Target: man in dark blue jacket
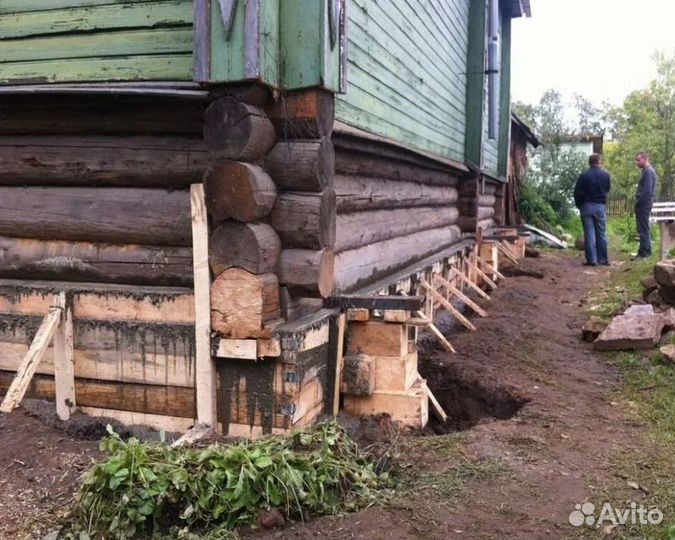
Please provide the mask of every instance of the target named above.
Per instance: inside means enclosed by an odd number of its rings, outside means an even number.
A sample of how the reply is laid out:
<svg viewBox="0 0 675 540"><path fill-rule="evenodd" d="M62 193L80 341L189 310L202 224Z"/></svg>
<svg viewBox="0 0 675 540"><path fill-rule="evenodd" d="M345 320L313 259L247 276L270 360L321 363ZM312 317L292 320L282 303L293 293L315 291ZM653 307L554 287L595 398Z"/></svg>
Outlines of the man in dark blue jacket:
<svg viewBox="0 0 675 540"><path fill-rule="evenodd" d="M602 157L598 154L592 154L589 158L589 168L580 175L575 185L574 194L575 203L580 212L584 232L586 265L591 266L600 265L609 265L605 209L606 200L611 186L611 176L602 166Z"/></svg>
<svg viewBox="0 0 675 540"><path fill-rule="evenodd" d="M635 205L636 225L640 240L638 252L633 259L650 257L652 253L649 220L650 213L655 199L657 177L654 168L651 166L649 157L647 153L643 151L637 154L635 158L635 163L642 171L637 187L635 199Z"/></svg>

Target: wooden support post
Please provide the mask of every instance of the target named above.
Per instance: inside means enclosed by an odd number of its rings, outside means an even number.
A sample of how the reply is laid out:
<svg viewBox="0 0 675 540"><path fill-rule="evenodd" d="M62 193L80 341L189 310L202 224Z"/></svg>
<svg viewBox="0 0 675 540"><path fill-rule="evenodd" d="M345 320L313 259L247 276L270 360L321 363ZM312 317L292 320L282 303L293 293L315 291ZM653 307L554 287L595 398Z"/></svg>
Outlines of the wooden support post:
<svg viewBox="0 0 675 540"><path fill-rule="evenodd" d="M483 259L479 256L474 254L474 259L478 265L481 265L487 269L487 271L491 273L499 279L504 280L506 279L504 275L498 271L495 267Z"/></svg>
<svg viewBox="0 0 675 540"><path fill-rule="evenodd" d="M465 284L473 290L478 294L487 300L491 300L490 296L477 285L466 276L461 271L453 270L455 276L457 277Z"/></svg>
<svg viewBox="0 0 675 540"><path fill-rule="evenodd" d="M456 351L452 345L443 335L433 323L433 322L428 319L424 313L421 310L417 312L418 317L424 321L432 332L436 337L444 348L449 352L456 353Z"/></svg>
<svg viewBox="0 0 675 540"><path fill-rule="evenodd" d="M437 418L442 422L447 422L448 416L434 395L425 382L424 381L424 386L426 390L429 400L432 406L432 411ZM422 379L421 374L420 376L418 372L418 379Z"/></svg>
<svg viewBox="0 0 675 540"><path fill-rule="evenodd" d="M342 376L342 371L344 360L344 341L346 322L346 314L340 314L337 319L336 323L338 328L337 334L336 355L335 383L334 387L333 408L332 412L333 416L337 416L339 412L341 382Z"/></svg>
<svg viewBox="0 0 675 540"><path fill-rule="evenodd" d="M41 360L50 344L61 319L62 312L65 307L65 292L55 297L54 302L41 324L30 347L17 371L0 407L0 412L9 413L17 406L22 399Z"/></svg>
<svg viewBox="0 0 675 540"><path fill-rule="evenodd" d="M208 225L203 184L193 184L190 191L191 199L192 233L194 280L195 322L195 378L198 421L215 429L217 425L216 392L216 371L214 363L211 357L210 340L211 327L210 296L210 276L208 256Z"/></svg>
<svg viewBox="0 0 675 540"><path fill-rule="evenodd" d="M422 280L421 284L435 299L439 301L442 306L446 309L464 326L469 330L476 331L476 327L463 315L442 295L430 284L426 280Z"/></svg>
<svg viewBox="0 0 675 540"><path fill-rule="evenodd" d="M506 257L508 259L515 264L518 265L520 264L518 258L512 253L510 249L504 241L498 241L497 246L498 250L502 252Z"/></svg>
<svg viewBox="0 0 675 540"><path fill-rule="evenodd" d="M454 286L446 279L439 275L435 279L439 281L446 289L449 293L457 297L481 317L487 317L487 312L484 310Z"/></svg>
<svg viewBox="0 0 675 540"><path fill-rule="evenodd" d="M471 269L480 277L486 282L491 289L497 289L497 284L478 267L477 261L483 261L476 256L472 254L471 260L468 263Z"/></svg>
<svg viewBox="0 0 675 540"><path fill-rule="evenodd" d="M55 332L53 340L54 354L54 367L55 389L56 411L59 418L65 422L76 409L74 366L73 328L72 307L66 303L65 293L61 293L60 301L63 305L60 323Z"/></svg>

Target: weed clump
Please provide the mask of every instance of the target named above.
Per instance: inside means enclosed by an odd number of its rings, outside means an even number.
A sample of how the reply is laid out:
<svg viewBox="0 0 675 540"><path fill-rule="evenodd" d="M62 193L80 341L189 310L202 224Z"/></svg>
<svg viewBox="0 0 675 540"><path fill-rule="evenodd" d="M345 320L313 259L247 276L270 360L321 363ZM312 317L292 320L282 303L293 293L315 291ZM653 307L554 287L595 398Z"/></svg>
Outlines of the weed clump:
<svg viewBox="0 0 675 540"><path fill-rule="evenodd" d="M226 538L239 526L255 524L261 512L275 507L290 518L302 518L306 513L327 514L373 505L380 495L378 490L388 483L387 473L377 475L374 460L360 452L356 445L336 423L331 422L282 438L270 438L253 442L247 441L229 446L214 444L205 448L172 447L159 443L145 443L133 438L125 442L110 427L108 437L102 440L100 449L109 456L94 465L86 475L78 499L77 520L72 528L72 534L81 538L120 539L156 536Z"/></svg>

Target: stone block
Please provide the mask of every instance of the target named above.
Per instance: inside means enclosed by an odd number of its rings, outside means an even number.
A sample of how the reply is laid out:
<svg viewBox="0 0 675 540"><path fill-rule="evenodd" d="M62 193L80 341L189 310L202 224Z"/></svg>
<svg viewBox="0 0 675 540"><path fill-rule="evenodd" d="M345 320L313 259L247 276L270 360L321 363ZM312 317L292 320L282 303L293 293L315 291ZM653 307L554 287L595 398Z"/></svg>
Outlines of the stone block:
<svg viewBox="0 0 675 540"><path fill-rule="evenodd" d="M636 350L651 349L659 342L664 324L663 318L659 314L647 313L637 315L625 314L615 317L609 325L594 342L594 349L599 350Z"/></svg>
<svg viewBox="0 0 675 540"><path fill-rule="evenodd" d="M654 268L654 278L659 285L666 287L675 288L675 260L671 259L664 260L657 263Z"/></svg>

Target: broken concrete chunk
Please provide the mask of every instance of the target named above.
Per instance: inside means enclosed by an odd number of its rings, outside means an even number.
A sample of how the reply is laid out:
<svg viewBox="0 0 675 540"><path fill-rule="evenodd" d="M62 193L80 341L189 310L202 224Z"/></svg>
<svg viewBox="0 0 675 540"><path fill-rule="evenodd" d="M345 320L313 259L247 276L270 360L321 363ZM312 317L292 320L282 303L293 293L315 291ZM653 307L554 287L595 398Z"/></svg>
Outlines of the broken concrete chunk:
<svg viewBox="0 0 675 540"><path fill-rule="evenodd" d="M632 311L628 310L625 314L615 317L609 325L594 342L594 349L599 350L636 350L651 349L659 342L664 324L664 321L660 314L648 313L646 309L643 314L637 314L640 310ZM645 306L651 308L653 306Z"/></svg>
<svg viewBox="0 0 675 540"><path fill-rule="evenodd" d="M582 330L582 339L587 342L592 342L605 330L608 325L608 323L598 317L593 316L583 325Z"/></svg>
<svg viewBox="0 0 675 540"><path fill-rule="evenodd" d="M654 278L659 285L666 287L675 288L675 260L671 259L664 260L657 263L654 268Z"/></svg>
<svg viewBox="0 0 675 540"><path fill-rule="evenodd" d="M648 304L636 304L630 306L624 311L623 315L630 316L634 316L653 315L654 311L653 306Z"/></svg>
<svg viewBox="0 0 675 540"><path fill-rule="evenodd" d="M649 292L657 288L658 284L654 276L653 275L649 275L640 280L640 282L642 286L645 291Z"/></svg>
<svg viewBox="0 0 675 540"><path fill-rule="evenodd" d="M664 331L670 331L675 330L675 309L670 308L660 314L662 318L664 323Z"/></svg>
<svg viewBox="0 0 675 540"><path fill-rule="evenodd" d="M675 345L670 344L670 345L661 346L660 351L663 361L666 363L675 364Z"/></svg>

